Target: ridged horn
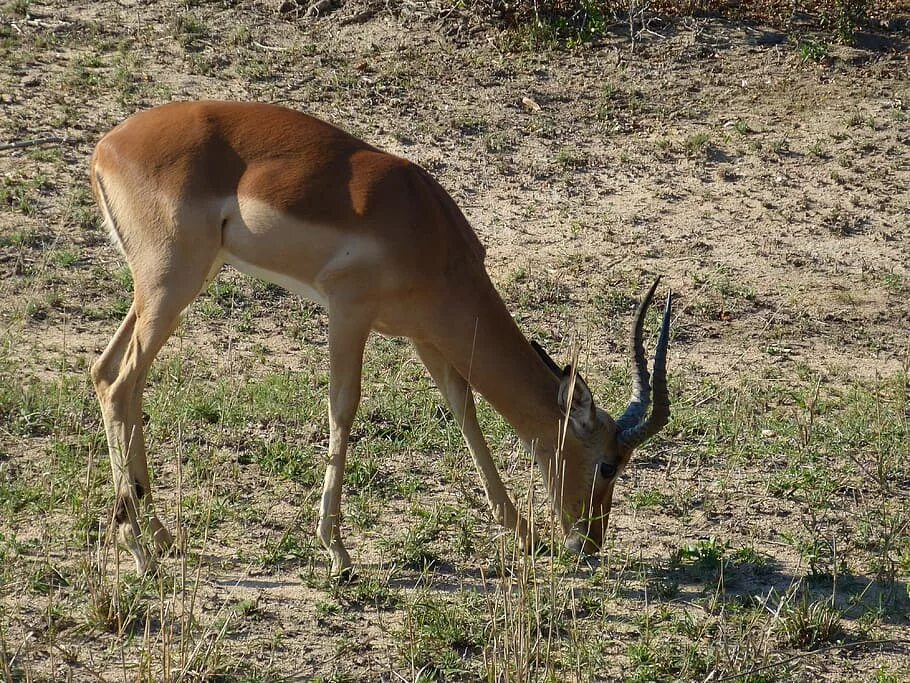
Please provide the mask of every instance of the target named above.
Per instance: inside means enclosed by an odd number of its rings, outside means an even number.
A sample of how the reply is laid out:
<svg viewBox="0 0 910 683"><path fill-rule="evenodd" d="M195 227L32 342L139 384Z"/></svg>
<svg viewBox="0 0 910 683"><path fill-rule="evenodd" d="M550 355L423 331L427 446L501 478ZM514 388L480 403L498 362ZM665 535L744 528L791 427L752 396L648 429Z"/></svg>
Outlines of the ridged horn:
<svg viewBox="0 0 910 683"><path fill-rule="evenodd" d="M562 378L562 370L543 347L536 341L532 340L530 343L533 348L548 367L557 378Z"/></svg>
<svg viewBox="0 0 910 683"><path fill-rule="evenodd" d="M660 279L659 276L642 301L638 309L633 327L632 337L634 372L631 402L617 422L618 429L617 440L628 449L633 449L645 442L667 424L670 414L670 404L666 380L666 356L669 339L669 329L672 306L672 293L668 292L657 347L655 351L653 385L654 401L650 416L644 420L651 398L650 376L647 367L642 339L644 318Z"/></svg>

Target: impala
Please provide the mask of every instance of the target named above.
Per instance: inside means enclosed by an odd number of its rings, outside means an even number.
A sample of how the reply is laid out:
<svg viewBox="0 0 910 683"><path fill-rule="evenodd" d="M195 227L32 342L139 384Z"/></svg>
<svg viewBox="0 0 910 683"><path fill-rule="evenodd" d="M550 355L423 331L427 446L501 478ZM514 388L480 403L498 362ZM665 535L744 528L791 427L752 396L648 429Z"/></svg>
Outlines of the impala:
<svg viewBox="0 0 910 683"><path fill-rule="evenodd" d="M665 367L670 315L668 294L654 362L654 398L650 416L651 388L642 342L642 323L658 282L645 295L633 323L634 380L631 401L618 421L595 406L590 390L570 365L561 371L543 349L524 338L491 282L484 265L485 250L455 202L424 169L404 159L385 153L318 119L284 108L258 103L188 102L168 104L137 114L110 131L97 145L91 161L92 187L113 240L126 257L134 279L134 298L125 319L90 371L103 414L116 494L112 522L143 573L174 540L154 512L142 427L142 394L151 362L178 324L180 313L203 291L225 263L317 302L327 309L330 371L328 457L317 533L330 555L333 574L349 573L352 565L340 531L340 500L349 435L360 398L363 351L369 332L409 337L458 422L496 519L530 549L535 545L534 530L516 509L503 484L477 422L472 388L485 397L532 449L569 548L579 553L595 553L602 542L615 482L634 449L664 426L670 417Z"/></svg>

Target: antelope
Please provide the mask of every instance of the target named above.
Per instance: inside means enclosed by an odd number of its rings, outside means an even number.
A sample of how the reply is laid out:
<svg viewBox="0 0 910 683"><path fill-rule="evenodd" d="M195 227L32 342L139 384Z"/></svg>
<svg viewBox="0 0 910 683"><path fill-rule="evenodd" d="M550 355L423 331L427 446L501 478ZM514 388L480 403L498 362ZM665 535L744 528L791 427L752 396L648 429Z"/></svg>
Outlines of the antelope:
<svg viewBox="0 0 910 683"><path fill-rule="evenodd" d="M525 339L485 271L485 249L451 196L420 166L378 149L325 122L290 109L261 103L203 101L170 103L136 114L103 136L91 158L91 185L113 242L124 255L133 274L134 296L126 317L91 370L108 442L115 494L111 528L133 555L138 573L147 572L175 541L155 513L143 434L142 395L151 363L178 323L181 314L226 265L281 286L328 309L329 402L329 446L317 534L331 558L332 575L350 575L353 563L341 537L341 492L349 436L360 398L364 346L371 331L409 338L461 428L494 517L530 552L536 547L535 530L516 509L500 478L476 418L473 389L509 422L524 444L529 444L570 550L587 556L599 551L611 507L614 485L634 450L668 423L670 406L665 368L672 300L668 293L655 355L653 399L642 339L643 322L658 283L653 283L637 310L632 333L634 372L631 402L617 421L595 405L590 389L570 364L561 370L540 346Z"/></svg>

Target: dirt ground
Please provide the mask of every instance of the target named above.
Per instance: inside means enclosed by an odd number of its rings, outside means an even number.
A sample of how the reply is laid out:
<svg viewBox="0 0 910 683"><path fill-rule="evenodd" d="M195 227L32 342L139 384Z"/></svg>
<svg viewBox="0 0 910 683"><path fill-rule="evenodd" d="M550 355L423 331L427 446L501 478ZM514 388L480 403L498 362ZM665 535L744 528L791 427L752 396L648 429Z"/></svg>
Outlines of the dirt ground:
<svg viewBox="0 0 910 683"><path fill-rule="evenodd" d="M867 479L838 486L817 518L811 504L773 488L812 417L812 389L830 404L876 386L898 386L897 420L906 430L910 328L910 64L906 35L885 33L878 49L850 48L766 29L699 17L658 23L632 41L622 23L592 47L529 46L526 35L485 26L465 11L441 10L436 3L342 2L314 17L289 2L125 2L14 2L0 9L0 143L54 139L41 145L0 149L0 383L0 514L0 669L7 680L163 680L166 651L187 652L163 639L164 625L198 612L197 644L218 653L196 669L174 665L172 680L418 680L416 605L468 593L493 606L509 574L496 568L497 537L475 475L451 425L444 445L420 446L439 425L435 396L406 346L381 339L372 346L364 392L362 441L391 431L385 400L421 404L405 441L384 440L379 476L391 482L350 511L349 550L365 571L360 589L338 589L326 582L324 557L311 538L317 485L275 473L244 455L284 430L288 440L325 453L325 319L320 310L226 272L226 289L207 294L163 353L147 408L158 496L171 523L183 507L198 551L167 565L186 582L161 585L160 611L127 635L103 629L85 605L93 587L84 566L103 532L86 532L111 509L103 433L86 370L115 330L129 286L120 258L101 230L88 188L86 164L95 140L132 112L170 100L211 98L271 101L312 113L426 167L455 198L488 250L488 269L522 328L562 360L578 340L587 378L614 411L626 400L627 332L635 300L657 273L676 296L670 364L681 425L643 451L640 468L630 467L614 504L611 560L593 576L561 565L561 581L588 595L629 584L597 617L611 628L596 641L603 664L596 671L567 665L541 680L715 680L793 656L793 663L737 680L910 680L910 631L907 620L909 466L898 466L888 485L895 515L890 583L874 578L873 550L857 541ZM704 606L717 585L696 590L680 579L680 593L658 605L715 625L694 636L672 635L702 652L722 641L757 655L698 670L644 663L639 649L653 627L635 620L655 609L647 570L715 539L726 549L749 547L774 562L775 572L740 578L738 594L786 593L818 559L791 540L820 519L856 550L844 566L880 607L844 613L846 639L808 648L760 644L725 611ZM429 518L443 529L429 544L442 559L432 572L396 563L394 546ZM486 640L423 672L447 680L522 680L490 675ZM276 381L270 395L278 403L289 371L312 388L288 390L297 418L262 418L243 387ZM487 414L509 481L523 491L521 456L508 431ZM243 417L230 426L206 426L205 398L234 390ZM747 447L768 456L736 460L722 437L748 404ZM852 441L832 426L814 455L851 468ZM458 518L480 551L454 551ZM212 527L177 495L205 500ZM182 474L195 453L209 453L213 463ZM910 450L899 429L891 448L908 463ZM645 506L644 492L687 503ZM782 420L795 430L776 451ZM499 634L492 618L483 639ZM879 645L831 647L868 640Z"/></svg>

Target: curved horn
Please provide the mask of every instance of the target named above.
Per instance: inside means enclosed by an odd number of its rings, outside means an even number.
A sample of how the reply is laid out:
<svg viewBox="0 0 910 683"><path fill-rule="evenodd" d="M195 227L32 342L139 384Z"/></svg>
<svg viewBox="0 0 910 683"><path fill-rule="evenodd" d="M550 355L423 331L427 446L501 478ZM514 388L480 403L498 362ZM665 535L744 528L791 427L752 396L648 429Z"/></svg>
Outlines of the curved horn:
<svg viewBox="0 0 910 683"><path fill-rule="evenodd" d="M656 289L660 281L659 275L639 305L633 325L631 344L633 351L633 369L634 373L632 391L630 402L622 415L617 421L619 434L638 425L646 415L651 397L650 378L642 340L644 320Z"/></svg>
<svg viewBox="0 0 910 683"><path fill-rule="evenodd" d="M542 346L536 341L532 340L530 343L533 348L551 371L556 377L561 378L563 373L561 368L556 363Z"/></svg>
<svg viewBox="0 0 910 683"><path fill-rule="evenodd" d="M657 346L654 359L654 404L650 415L646 420L619 432L617 439L620 443L630 450L635 448L657 433L670 419L670 404L666 378L666 356L669 339L669 330L672 305L672 292L668 292ZM644 366L640 329L640 321L636 320L638 339L636 351L636 365L640 356ZM645 387L647 387L647 371L645 367L643 374ZM653 285L645 301L649 300L654 290ZM633 405L635 394L635 388L633 388ZM640 370L639 379L643 376Z"/></svg>

